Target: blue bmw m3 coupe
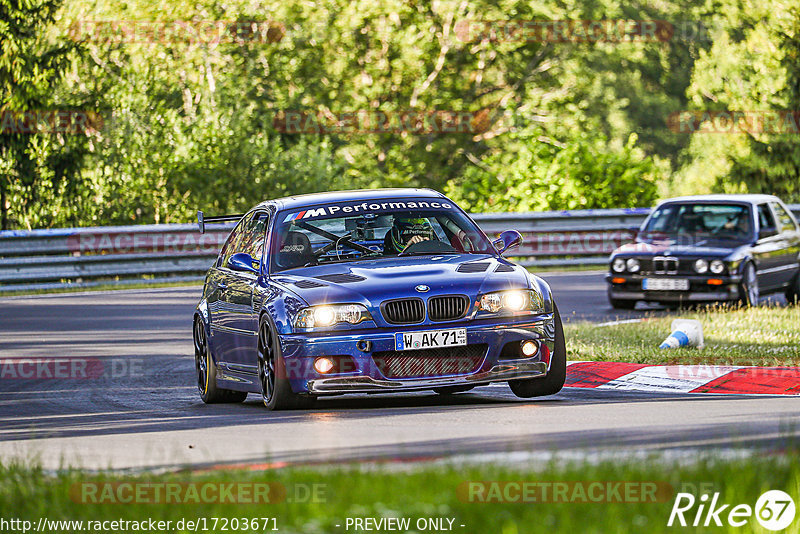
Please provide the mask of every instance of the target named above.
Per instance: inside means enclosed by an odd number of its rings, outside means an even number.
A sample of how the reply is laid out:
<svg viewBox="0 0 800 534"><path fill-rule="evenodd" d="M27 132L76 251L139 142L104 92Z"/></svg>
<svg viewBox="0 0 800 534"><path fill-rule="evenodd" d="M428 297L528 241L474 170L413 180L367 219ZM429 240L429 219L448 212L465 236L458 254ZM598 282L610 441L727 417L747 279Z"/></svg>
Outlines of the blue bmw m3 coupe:
<svg viewBox="0 0 800 534"><path fill-rule="evenodd" d="M304 195L263 202L244 215L212 217L197 213L201 232L207 223L239 220L207 274L201 298L194 315L193 337L198 390L203 402L242 402L249 393L259 394L269 410L310 407L318 397L352 393L381 393L429 390L450 395L496 381L508 382L515 395L524 398L556 394L565 382L566 352L561 319L547 283L503 257L503 253L521 244L521 234L509 229L492 242L468 215L452 201L436 191L416 189L381 189Z"/></svg>

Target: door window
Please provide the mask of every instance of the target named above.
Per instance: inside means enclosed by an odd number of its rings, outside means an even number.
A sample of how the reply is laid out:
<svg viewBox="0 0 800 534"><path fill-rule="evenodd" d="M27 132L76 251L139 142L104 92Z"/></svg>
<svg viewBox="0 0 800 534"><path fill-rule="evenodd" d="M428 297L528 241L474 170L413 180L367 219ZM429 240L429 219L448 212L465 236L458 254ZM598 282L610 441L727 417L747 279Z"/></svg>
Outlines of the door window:
<svg viewBox="0 0 800 534"><path fill-rule="evenodd" d="M792 218L780 204L774 203L772 205L774 209L778 219L779 227L781 232L793 232L797 230L794 222Z"/></svg>
<svg viewBox="0 0 800 534"><path fill-rule="evenodd" d="M760 231L771 230L776 230L776 225L771 211L768 204L762 204L758 206L758 210L759 224Z"/></svg>
<svg viewBox="0 0 800 534"><path fill-rule="evenodd" d="M242 234L241 240L237 242L236 252L244 252L248 254L256 261L260 263L263 255L265 243L265 235L269 220L269 215L265 212L257 212L252 219L248 221Z"/></svg>
<svg viewBox="0 0 800 534"><path fill-rule="evenodd" d="M236 226L227 239L221 250L217 263L217 267L225 267L229 258L239 249L238 244L241 240L245 228L247 224L252 217L252 213L244 217Z"/></svg>

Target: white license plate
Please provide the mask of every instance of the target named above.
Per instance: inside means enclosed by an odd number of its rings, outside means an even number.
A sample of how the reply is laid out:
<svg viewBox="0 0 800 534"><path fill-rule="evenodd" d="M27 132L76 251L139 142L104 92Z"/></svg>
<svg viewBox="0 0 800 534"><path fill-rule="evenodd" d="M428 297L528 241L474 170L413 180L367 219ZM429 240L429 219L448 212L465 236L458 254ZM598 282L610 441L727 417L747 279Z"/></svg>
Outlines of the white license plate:
<svg viewBox="0 0 800 534"><path fill-rule="evenodd" d="M643 289L653 291L686 291L690 289L689 280L685 279L648 278L643 279Z"/></svg>
<svg viewBox="0 0 800 534"><path fill-rule="evenodd" d="M463 346L467 344L467 336L466 329L463 328L459 329L455 329L428 331L400 333L395 333L396 345L396 350L400 351Z"/></svg>

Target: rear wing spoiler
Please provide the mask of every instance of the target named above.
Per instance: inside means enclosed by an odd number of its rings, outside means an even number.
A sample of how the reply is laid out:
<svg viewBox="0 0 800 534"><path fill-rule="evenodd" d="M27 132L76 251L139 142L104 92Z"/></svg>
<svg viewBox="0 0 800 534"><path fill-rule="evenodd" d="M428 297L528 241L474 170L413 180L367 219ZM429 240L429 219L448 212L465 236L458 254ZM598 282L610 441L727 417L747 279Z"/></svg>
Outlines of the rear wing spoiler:
<svg viewBox="0 0 800 534"><path fill-rule="evenodd" d="M199 231L201 234L205 233L205 223L214 223L234 221L240 220L245 214L237 214L218 216L214 216L210 217L204 215L203 211L198 210L197 215L198 225Z"/></svg>

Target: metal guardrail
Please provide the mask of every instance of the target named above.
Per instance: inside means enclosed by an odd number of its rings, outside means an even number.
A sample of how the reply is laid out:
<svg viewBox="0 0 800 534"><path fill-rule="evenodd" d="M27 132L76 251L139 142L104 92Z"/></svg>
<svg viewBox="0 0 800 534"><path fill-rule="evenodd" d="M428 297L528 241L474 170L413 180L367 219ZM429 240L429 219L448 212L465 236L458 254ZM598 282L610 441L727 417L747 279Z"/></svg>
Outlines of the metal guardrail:
<svg viewBox="0 0 800 534"><path fill-rule="evenodd" d="M200 280L215 258L233 224L209 225L205 234L200 234L195 224L167 224L0 232L0 291L11 291L93 286L109 284L124 285L146 281L155 283ZM519 230L525 238L522 246L514 254L524 266L543 267L581 265L605 265L609 253L622 244L631 240L651 208L584 210L526 213L474 214L473 218L490 237L510 228ZM791 209L800 219L800 205L792 205Z"/></svg>

